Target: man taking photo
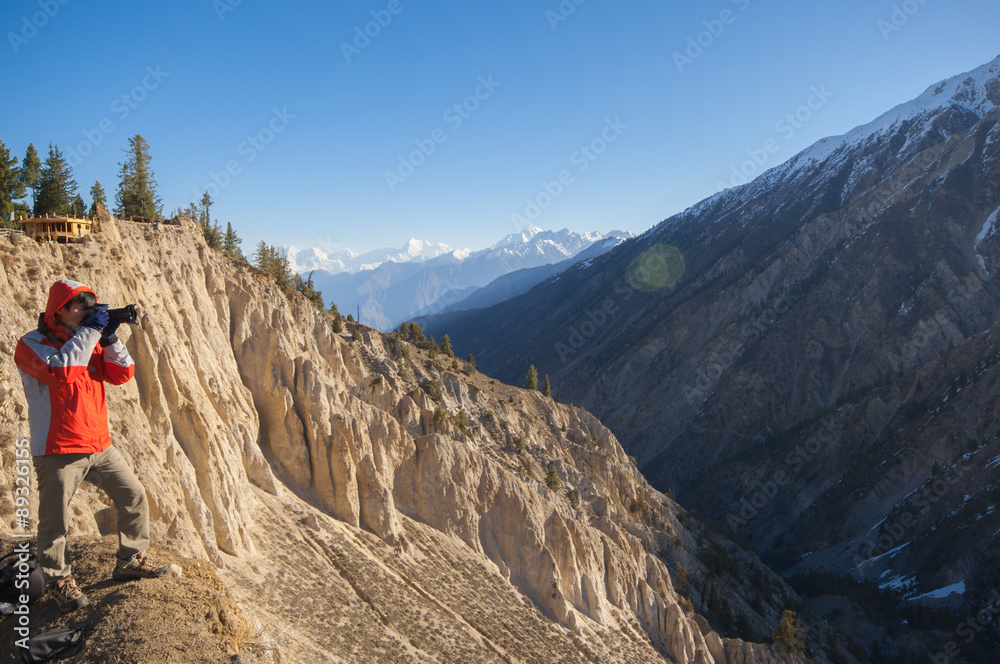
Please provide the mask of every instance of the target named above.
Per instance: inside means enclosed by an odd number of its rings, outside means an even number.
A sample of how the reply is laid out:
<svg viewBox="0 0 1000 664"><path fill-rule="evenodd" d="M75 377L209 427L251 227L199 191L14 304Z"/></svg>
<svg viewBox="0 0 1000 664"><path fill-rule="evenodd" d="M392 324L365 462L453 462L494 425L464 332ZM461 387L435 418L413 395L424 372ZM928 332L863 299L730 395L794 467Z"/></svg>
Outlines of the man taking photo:
<svg viewBox="0 0 1000 664"><path fill-rule="evenodd" d="M47 584L62 611L67 612L86 605L88 600L76 584L66 556L66 541L72 497L84 479L104 490L115 504L119 534L119 548L113 576L118 581L165 576L168 566L154 566L144 554L149 542L148 505L145 490L110 439L104 384L123 385L134 376L134 364L125 346L115 335L119 322L110 322L106 305L97 305L95 292L81 283L62 279L51 285L45 312L40 315L38 328L24 335L18 342L15 354L29 408L30 445L38 481L39 517L37 546L40 564Z"/></svg>

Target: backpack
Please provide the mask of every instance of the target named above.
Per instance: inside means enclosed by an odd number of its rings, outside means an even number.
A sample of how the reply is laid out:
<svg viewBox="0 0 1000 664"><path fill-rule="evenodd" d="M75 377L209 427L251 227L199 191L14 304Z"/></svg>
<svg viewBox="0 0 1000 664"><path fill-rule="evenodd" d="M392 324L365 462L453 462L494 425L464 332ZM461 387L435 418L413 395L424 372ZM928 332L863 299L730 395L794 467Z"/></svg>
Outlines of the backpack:
<svg viewBox="0 0 1000 664"><path fill-rule="evenodd" d="M21 648L21 659L26 664L32 664L49 661L55 659L63 659L76 654L84 646L83 629L66 629L55 631L47 632L28 639L26 648Z"/></svg>
<svg viewBox="0 0 1000 664"><path fill-rule="evenodd" d="M28 595L28 603L32 603L41 597L45 591L45 585L44 576L38 560L33 550L25 546L15 548L12 552L0 558L0 601L15 605L19 604L21 595ZM20 554L27 553L28 559L22 562ZM25 567L27 567L25 580Z"/></svg>

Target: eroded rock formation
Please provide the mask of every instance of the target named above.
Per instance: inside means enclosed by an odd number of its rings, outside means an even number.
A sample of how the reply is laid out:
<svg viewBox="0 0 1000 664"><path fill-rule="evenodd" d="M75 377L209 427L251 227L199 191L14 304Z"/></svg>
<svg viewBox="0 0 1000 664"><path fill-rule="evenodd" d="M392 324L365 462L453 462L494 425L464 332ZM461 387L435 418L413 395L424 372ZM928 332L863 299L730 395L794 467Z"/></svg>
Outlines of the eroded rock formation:
<svg viewBox="0 0 1000 664"><path fill-rule="evenodd" d="M682 606L656 539L691 542L674 503L651 489L608 430L586 411L496 382L442 356L435 361L410 345L354 324L338 335L329 316L299 297L285 298L267 275L207 248L195 224L135 224L108 219L80 244L39 244L18 235L0 239L0 447L4 467L11 468L15 440L28 436L27 411L12 353L18 337L33 326L53 280L68 277L90 284L104 303L139 303L140 324L120 333L136 362L136 380L108 391L111 434L148 489L155 539L183 554L212 560L244 610L255 618L277 661L508 662L674 662L720 664L797 661L765 646L722 638ZM85 487L76 498L75 535L114 531L114 515L102 493ZM12 504L4 500L0 535L16 529ZM562 485L557 493L540 480L551 463ZM11 496L12 474L0 478L0 491Z"/></svg>

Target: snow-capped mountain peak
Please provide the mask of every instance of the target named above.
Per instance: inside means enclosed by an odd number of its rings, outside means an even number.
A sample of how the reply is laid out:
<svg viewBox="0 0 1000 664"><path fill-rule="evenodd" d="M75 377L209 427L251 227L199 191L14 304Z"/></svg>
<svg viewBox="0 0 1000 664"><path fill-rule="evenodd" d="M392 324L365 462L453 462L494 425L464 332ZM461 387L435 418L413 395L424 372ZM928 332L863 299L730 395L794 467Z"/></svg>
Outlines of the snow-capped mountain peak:
<svg viewBox="0 0 1000 664"><path fill-rule="evenodd" d="M303 273L315 270L324 270L332 272L346 271L348 264L357 258L357 254L349 250L342 250L331 254L318 247L302 248L292 246L285 248L289 264L294 273Z"/></svg>
<svg viewBox="0 0 1000 664"><path fill-rule="evenodd" d="M874 135L885 132L909 120L933 116L937 112L953 106L963 108L981 118L1000 106L1000 55L994 60L967 73L948 78L931 86L915 99L898 105L869 123L857 127L846 134L822 139L799 154L795 159L796 165L804 165L813 160L820 162L841 148L847 148L867 142Z"/></svg>
<svg viewBox="0 0 1000 664"><path fill-rule="evenodd" d="M518 232L509 234L489 248L492 249L499 249L503 247L516 244L521 245L525 245L533 238L540 233L544 232L543 229L533 225L531 225Z"/></svg>
<svg viewBox="0 0 1000 664"><path fill-rule="evenodd" d="M396 248L389 247L358 254L350 250L344 250L331 254L320 248L299 248L292 246L286 248L290 266L294 273L302 273L317 270L335 274L343 272L352 273L374 269L387 262L405 263L426 261L454 251L447 245L420 240L411 237L403 246Z"/></svg>

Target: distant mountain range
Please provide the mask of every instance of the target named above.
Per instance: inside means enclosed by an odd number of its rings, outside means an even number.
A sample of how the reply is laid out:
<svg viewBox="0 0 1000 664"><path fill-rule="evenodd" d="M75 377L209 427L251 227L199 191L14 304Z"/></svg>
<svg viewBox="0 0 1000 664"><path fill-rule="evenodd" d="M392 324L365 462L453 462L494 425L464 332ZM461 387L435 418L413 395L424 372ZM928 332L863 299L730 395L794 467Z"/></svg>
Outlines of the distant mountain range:
<svg viewBox="0 0 1000 664"><path fill-rule="evenodd" d="M551 265L561 265L563 269L576 261L591 258L612 248L632 234L622 231L578 233L567 230L550 231L531 226L522 231L510 234L490 247L479 251L451 250L448 246L411 239L402 247L376 250L359 255L346 251L331 255L317 249L288 248L288 254L293 270L299 273L311 272L315 287L322 292L325 300L335 302L344 314L359 312L362 323L383 330L388 330L417 316L453 309L498 278L517 273L510 281L488 288L477 302L493 303L525 290L555 273ZM541 268L538 272L519 272Z"/></svg>
<svg viewBox="0 0 1000 664"><path fill-rule="evenodd" d="M522 268L499 277L482 288L474 289L471 293L452 303L438 302L416 313L414 320L422 325L429 322L424 318L459 310L480 308L490 306L526 292L538 284L575 265L592 259L612 249L632 235L622 231L611 231L602 239L595 242L571 258L558 262L535 267Z"/></svg>
<svg viewBox="0 0 1000 664"><path fill-rule="evenodd" d="M488 308L452 312L426 321L425 332L450 335L457 354L474 353L480 370L507 382L522 383L529 363L551 378L553 397L587 407L612 429L652 482L750 542L784 575L828 573L866 580L900 598L971 615L994 602L989 592L1000 586L1000 408L1000 78L999 58L975 70L932 85L923 95L842 136L826 138L746 185L721 192L591 261L566 270L523 294ZM844 620L853 619L849 601L838 611Z"/></svg>
<svg viewBox="0 0 1000 664"><path fill-rule="evenodd" d="M462 255L463 251L467 254L472 250L453 250L445 244L437 244L410 238L401 248L382 248L359 254L349 250L343 250L330 254L319 248L304 248L288 247L287 252L290 266L295 273L305 273L315 270L322 271L332 275L344 272L353 273L375 269L387 262L405 263L425 261L444 254Z"/></svg>

